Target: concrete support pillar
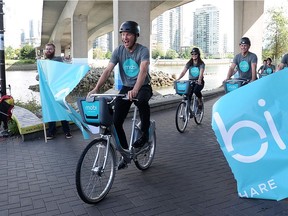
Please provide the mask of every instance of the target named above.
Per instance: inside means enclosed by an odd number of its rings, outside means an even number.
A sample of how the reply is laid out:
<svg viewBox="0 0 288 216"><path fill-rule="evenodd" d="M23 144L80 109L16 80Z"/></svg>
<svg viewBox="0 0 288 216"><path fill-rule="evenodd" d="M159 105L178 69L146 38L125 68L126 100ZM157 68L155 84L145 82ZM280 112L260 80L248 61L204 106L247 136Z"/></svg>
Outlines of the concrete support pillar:
<svg viewBox="0 0 288 216"><path fill-rule="evenodd" d="M66 58L71 57L70 46L67 46L66 48L65 46L64 55Z"/></svg>
<svg viewBox="0 0 288 216"><path fill-rule="evenodd" d="M140 27L140 36L137 41L139 43L149 48L151 53L150 44L150 34L151 30L150 13L150 1L127 1L113 0L113 14L114 38L114 48L121 44L122 44L121 37L119 33L119 28L121 24L125 21L134 21L138 23ZM120 89L122 84L120 80L118 67L115 67L114 74L115 86L116 90Z"/></svg>
<svg viewBox="0 0 288 216"><path fill-rule="evenodd" d="M61 56L61 45L60 41L53 41L53 43L55 46L55 56Z"/></svg>
<svg viewBox="0 0 288 216"><path fill-rule="evenodd" d="M72 19L71 32L72 47L71 48L71 54L73 58L73 63L87 63L88 51L88 37L87 16L83 15L74 15Z"/></svg>
<svg viewBox="0 0 288 216"><path fill-rule="evenodd" d="M264 4L264 0L260 1L254 0L255 1L238 0L234 0L234 54L240 53L239 44L240 39L244 36L249 37L251 41L251 46L250 51L255 53L258 58L258 64L261 64L262 56L262 50L263 28Z"/></svg>
<svg viewBox="0 0 288 216"><path fill-rule="evenodd" d="M88 61L89 65L91 62L92 64L94 60L93 57L93 41L89 40L88 43Z"/></svg>

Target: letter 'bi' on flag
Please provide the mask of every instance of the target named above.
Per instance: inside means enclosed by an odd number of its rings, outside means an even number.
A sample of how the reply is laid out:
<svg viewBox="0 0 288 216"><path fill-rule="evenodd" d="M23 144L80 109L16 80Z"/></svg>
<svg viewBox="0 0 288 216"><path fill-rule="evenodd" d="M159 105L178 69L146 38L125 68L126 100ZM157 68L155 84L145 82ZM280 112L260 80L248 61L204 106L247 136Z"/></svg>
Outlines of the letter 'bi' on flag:
<svg viewBox="0 0 288 216"><path fill-rule="evenodd" d="M238 193L240 197L279 200L284 199L288 197L288 97L288 68L280 71L250 83L223 96L213 105L212 116L212 127L215 133L218 142L229 164L237 182Z"/></svg>
<svg viewBox="0 0 288 216"><path fill-rule="evenodd" d="M89 138L88 132L84 131L88 128L87 124L82 121L81 115L74 110L72 106L71 106L65 101L65 97L73 90L90 69L88 65L74 64L70 64L49 60L37 60L37 67L39 75L39 81L40 93L42 109L43 122L45 123L53 121L58 121L62 120L73 121L81 130L85 139Z"/></svg>

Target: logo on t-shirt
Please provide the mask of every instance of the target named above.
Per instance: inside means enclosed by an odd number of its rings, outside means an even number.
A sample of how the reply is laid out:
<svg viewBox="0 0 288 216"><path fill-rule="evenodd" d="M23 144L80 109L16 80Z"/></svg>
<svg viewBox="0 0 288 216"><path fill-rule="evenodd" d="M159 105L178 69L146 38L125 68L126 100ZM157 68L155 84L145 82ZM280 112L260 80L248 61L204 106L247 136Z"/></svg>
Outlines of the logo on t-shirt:
<svg viewBox="0 0 288 216"><path fill-rule="evenodd" d="M199 68L197 67L191 67L189 73L190 71L191 76L194 77L198 77L200 74Z"/></svg>
<svg viewBox="0 0 288 216"><path fill-rule="evenodd" d="M239 67L242 72L245 72L249 71L249 65L247 61L244 60L240 62Z"/></svg>
<svg viewBox="0 0 288 216"><path fill-rule="evenodd" d="M123 68L125 73L128 77L134 77L138 75L139 71L139 67L138 64L132 59L131 58L127 59L123 64Z"/></svg>
<svg viewBox="0 0 288 216"><path fill-rule="evenodd" d="M268 74L271 74L273 72L272 69L273 68L268 68L264 71Z"/></svg>

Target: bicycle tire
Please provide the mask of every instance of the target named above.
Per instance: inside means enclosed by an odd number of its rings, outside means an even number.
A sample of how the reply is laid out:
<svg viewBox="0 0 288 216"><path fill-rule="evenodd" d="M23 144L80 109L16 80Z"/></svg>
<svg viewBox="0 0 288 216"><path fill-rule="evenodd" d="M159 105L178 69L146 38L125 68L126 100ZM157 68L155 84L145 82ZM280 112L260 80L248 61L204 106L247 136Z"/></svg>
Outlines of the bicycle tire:
<svg viewBox="0 0 288 216"><path fill-rule="evenodd" d="M177 108L176 112L175 121L177 130L181 133L183 133L185 130L187 126L189 120L189 116L186 110L186 103L182 101L183 102L180 102Z"/></svg>
<svg viewBox="0 0 288 216"><path fill-rule="evenodd" d="M107 140L100 138L91 141L86 147L83 151L78 161L76 171L76 186L79 197L86 203L91 204L95 204L101 201L107 195L111 188L114 181L116 169L116 153L114 148L110 144L109 146L107 162L104 170L103 167L103 163L105 159L105 152L107 148Z"/></svg>
<svg viewBox="0 0 288 216"><path fill-rule="evenodd" d="M154 158L156 147L156 131L154 131L151 141L148 146L143 148L143 153L140 153L134 160L134 162L136 166L139 170L143 170L143 171L148 169L151 165ZM140 151L142 151L141 149Z"/></svg>
<svg viewBox="0 0 288 216"><path fill-rule="evenodd" d="M197 125L200 125L203 119L204 115L204 101L202 104L202 108L203 109L199 110L197 105L195 111L194 116L194 120Z"/></svg>

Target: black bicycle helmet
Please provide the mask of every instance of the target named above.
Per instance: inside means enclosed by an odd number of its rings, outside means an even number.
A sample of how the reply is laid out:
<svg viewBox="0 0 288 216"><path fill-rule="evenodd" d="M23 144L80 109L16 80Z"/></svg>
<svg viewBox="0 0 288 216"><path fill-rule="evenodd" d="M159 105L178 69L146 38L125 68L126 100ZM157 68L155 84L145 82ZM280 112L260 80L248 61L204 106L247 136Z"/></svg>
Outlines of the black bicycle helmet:
<svg viewBox="0 0 288 216"><path fill-rule="evenodd" d="M250 46L251 44L250 39L248 37L244 37L242 38L241 39L239 45L244 44L246 44Z"/></svg>
<svg viewBox="0 0 288 216"><path fill-rule="evenodd" d="M191 52L192 53L190 54L195 53L199 55L200 55L200 50L196 47L194 47Z"/></svg>
<svg viewBox="0 0 288 216"><path fill-rule="evenodd" d="M126 21L122 23L119 30L119 33L125 32L129 32L134 34L138 36L139 38L140 30L140 26L138 25L139 24L133 21Z"/></svg>

